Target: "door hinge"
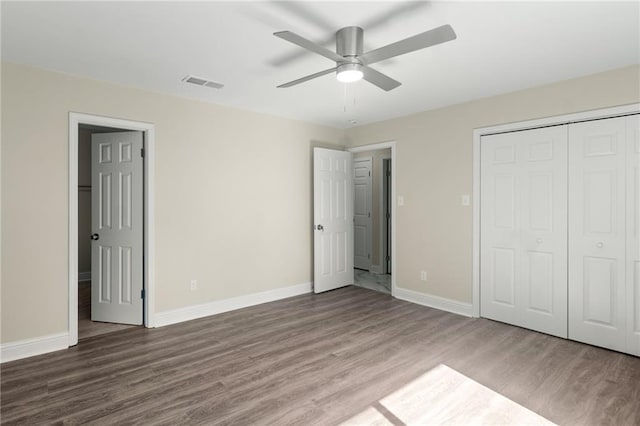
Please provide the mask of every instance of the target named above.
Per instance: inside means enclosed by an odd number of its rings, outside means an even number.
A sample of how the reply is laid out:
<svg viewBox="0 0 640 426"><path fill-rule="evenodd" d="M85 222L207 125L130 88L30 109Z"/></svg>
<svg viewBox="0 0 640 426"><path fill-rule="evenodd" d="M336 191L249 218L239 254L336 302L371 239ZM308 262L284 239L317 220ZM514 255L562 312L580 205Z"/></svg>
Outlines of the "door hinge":
<svg viewBox="0 0 640 426"><path fill-rule="evenodd" d="M144 154L145 154L144 148L141 148L141 157L144 158Z"/></svg>
<svg viewBox="0 0 640 426"><path fill-rule="evenodd" d="M141 299L144 299L145 297L145 291L143 288L141 291Z"/></svg>
<svg viewBox="0 0 640 426"><path fill-rule="evenodd" d="M386 258L387 261L390 261L391 260L390 256L387 255Z"/></svg>
<svg viewBox="0 0 640 426"><path fill-rule="evenodd" d="M368 172L370 178L371 175L371 171Z"/></svg>
<svg viewBox="0 0 640 426"><path fill-rule="evenodd" d="M369 253L367 257L368 257L369 260L370 258L370 254Z"/></svg>
<svg viewBox="0 0 640 426"><path fill-rule="evenodd" d="M386 175L388 177L392 176L391 175L391 171L389 170L387 170Z"/></svg>
<svg viewBox="0 0 640 426"><path fill-rule="evenodd" d="M369 211L368 213L368 217L370 218L371 217L371 213Z"/></svg>
<svg viewBox="0 0 640 426"><path fill-rule="evenodd" d="M389 212L386 213L386 218L389 219L390 219L391 216Z"/></svg>

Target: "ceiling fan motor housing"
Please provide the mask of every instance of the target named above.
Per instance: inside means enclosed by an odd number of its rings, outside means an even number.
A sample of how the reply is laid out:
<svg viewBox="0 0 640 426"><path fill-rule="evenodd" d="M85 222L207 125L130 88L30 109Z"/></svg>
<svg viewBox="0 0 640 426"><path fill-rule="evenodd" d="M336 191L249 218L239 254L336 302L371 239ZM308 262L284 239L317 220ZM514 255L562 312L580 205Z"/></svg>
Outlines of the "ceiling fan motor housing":
<svg viewBox="0 0 640 426"><path fill-rule="evenodd" d="M353 59L352 63L361 63L355 58L358 56L363 54L363 29L356 26L351 26L340 29L336 33L336 52L337 54L346 58Z"/></svg>

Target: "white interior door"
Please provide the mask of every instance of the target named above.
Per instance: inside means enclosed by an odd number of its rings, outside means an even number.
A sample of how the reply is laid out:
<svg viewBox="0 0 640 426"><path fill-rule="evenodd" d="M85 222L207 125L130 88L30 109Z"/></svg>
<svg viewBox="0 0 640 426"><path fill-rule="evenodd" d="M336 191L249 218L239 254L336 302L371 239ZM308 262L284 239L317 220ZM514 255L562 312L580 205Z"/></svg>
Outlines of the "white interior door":
<svg viewBox="0 0 640 426"><path fill-rule="evenodd" d="M482 137L481 148L481 316L562 337L567 337L567 258L567 208L566 195L567 131L565 125Z"/></svg>
<svg viewBox="0 0 640 426"><path fill-rule="evenodd" d="M142 298L143 280L143 200L142 194L143 164L142 160L143 132L138 132L92 134L92 317L93 321L121 323L140 325L143 320L143 302Z"/></svg>
<svg viewBox="0 0 640 426"><path fill-rule="evenodd" d="M369 270L371 266L372 228L372 178L371 174L372 170L372 157L356 159L353 162L354 202L354 267L360 269Z"/></svg>
<svg viewBox="0 0 640 426"><path fill-rule="evenodd" d="M354 275L353 266L353 187L351 167L353 155L349 152L318 148L314 148L314 292L318 293L353 284Z"/></svg>
<svg viewBox="0 0 640 426"><path fill-rule="evenodd" d="M626 325L625 236L626 211L625 207L626 131L626 118L620 118L570 124L569 173L570 190L569 195L569 248L569 338L576 340L621 351L626 349Z"/></svg>
<svg viewBox="0 0 640 426"><path fill-rule="evenodd" d="M626 118L627 124L627 240L627 300L628 338L628 352L640 357L640 115L635 115Z"/></svg>

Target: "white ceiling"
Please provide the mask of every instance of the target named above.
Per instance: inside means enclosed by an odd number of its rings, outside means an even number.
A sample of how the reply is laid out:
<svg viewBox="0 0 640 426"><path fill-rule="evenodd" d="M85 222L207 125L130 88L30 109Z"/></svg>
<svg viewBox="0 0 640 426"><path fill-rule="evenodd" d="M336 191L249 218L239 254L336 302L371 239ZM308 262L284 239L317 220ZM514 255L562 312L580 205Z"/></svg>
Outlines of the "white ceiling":
<svg viewBox="0 0 640 426"><path fill-rule="evenodd" d="M398 2L14 2L2 1L2 59L140 88L338 127L349 127L352 119L364 124L475 99L640 63L640 2ZM344 85L331 74L289 89L275 89L280 84L333 66L331 61L272 36L275 31L289 30L317 42L328 40L341 26L363 26L367 51L447 23L452 25L458 36L457 40L386 61L371 66L404 84L388 93L364 81ZM181 83L181 79L189 74L225 83L225 88L218 90Z"/></svg>

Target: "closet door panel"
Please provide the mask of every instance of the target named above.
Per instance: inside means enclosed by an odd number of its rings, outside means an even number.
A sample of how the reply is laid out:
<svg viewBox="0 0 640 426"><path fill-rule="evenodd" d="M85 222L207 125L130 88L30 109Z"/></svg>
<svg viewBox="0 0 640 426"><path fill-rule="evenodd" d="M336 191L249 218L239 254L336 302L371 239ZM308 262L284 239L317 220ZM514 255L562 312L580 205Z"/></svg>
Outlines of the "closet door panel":
<svg viewBox="0 0 640 426"><path fill-rule="evenodd" d="M640 115L627 117L627 229L627 317L628 337L627 342L628 352L640 356Z"/></svg>
<svg viewBox="0 0 640 426"><path fill-rule="evenodd" d="M522 154L521 175L522 183L519 189L522 199L520 240L522 245L521 260L522 268L519 280L519 299L521 303L521 323L524 327L562 337L567 337L567 147L567 126L559 126L522 132L520 144Z"/></svg>
<svg viewBox="0 0 640 426"><path fill-rule="evenodd" d="M516 158L517 145L513 138L506 135L494 135L482 138L481 147L482 190L481 219L481 309L483 317L519 325L519 315L516 303L516 281L519 269L519 216L517 212L519 208L518 190L519 180L519 170Z"/></svg>
<svg viewBox="0 0 640 426"><path fill-rule="evenodd" d="M569 299L569 338L621 351L625 350L626 346L625 261L625 218L626 118L617 118L573 124L569 126Z"/></svg>
<svg viewBox="0 0 640 426"><path fill-rule="evenodd" d="M481 145L481 316L563 337L567 337L566 286L566 251L566 178L567 140L566 125L483 137Z"/></svg>

